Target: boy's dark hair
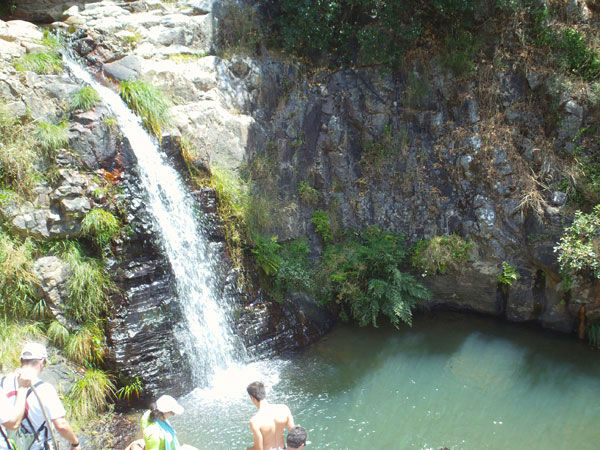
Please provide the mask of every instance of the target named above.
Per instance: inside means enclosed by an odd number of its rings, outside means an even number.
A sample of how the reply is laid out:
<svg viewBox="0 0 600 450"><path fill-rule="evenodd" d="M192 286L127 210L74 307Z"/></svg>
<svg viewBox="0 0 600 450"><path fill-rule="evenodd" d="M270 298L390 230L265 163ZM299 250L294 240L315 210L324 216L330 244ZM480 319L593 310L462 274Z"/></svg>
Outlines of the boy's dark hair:
<svg viewBox="0 0 600 450"><path fill-rule="evenodd" d="M307 436L307 432L302 426L297 426L288 432L286 441L287 443L287 447L298 448L302 445L306 444Z"/></svg>
<svg viewBox="0 0 600 450"><path fill-rule="evenodd" d="M248 394L259 402L266 398L266 393L264 384L261 382L257 381L251 383L247 386L247 390Z"/></svg>

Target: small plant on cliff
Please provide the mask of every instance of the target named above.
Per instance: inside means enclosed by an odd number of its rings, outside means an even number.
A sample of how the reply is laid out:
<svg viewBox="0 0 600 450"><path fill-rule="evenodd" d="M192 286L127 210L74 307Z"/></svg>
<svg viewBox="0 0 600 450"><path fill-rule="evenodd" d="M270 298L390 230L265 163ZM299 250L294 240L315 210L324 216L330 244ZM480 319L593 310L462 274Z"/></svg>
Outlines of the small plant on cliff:
<svg viewBox="0 0 600 450"><path fill-rule="evenodd" d="M71 336L69 330L57 320L53 320L50 324L47 329L46 334L49 340L54 344L62 348L65 346Z"/></svg>
<svg viewBox="0 0 600 450"><path fill-rule="evenodd" d="M70 318L80 323L99 318L106 310L108 302L108 296L115 288L103 266L102 262L85 256L80 246L74 242L66 243L62 258L69 264L71 271L71 276L67 286L69 297L66 307Z"/></svg>
<svg viewBox="0 0 600 450"><path fill-rule="evenodd" d="M284 243L279 243L276 236L268 237L256 234L253 238L256 247L251 251L256 255L257 262L271 283L267 288L276 299L282 299L286 292L297 291L312 292L314 285L314 271L308 258L310 249L306 238L298 239Z"/></svg>
<svg viewBox="0 0 600 450"><path fill-rule="evenodd" d="M63 68L63 64L61 56L56 52L50 51L52 52L45 52L29 53L22 56L14 62L14 68L18 71L32 71L38 74L57 74L62 72Z"/></svg>
<svg viewBox="0 0 600 450"><path fill-rule="evenodd" d="M131 401L131 400L139 398L143 391L143 387L141 379L139 376L135 376L116 391L116 397L121 400Z"/></svg>
<svg viewBox="0 0 600 450"><path fill-rule="evenodd" d="M497 279L503 289L512 286L512 284L520 278L519 274L516 271L516 267L504 261L502 264L502 272L498 275Z"/></svg>
<svg viewBox="0 0 600 450"><path fill-rule="evenodd" d="M71 110L79 110L88 111L92 109L96 104L100 102L100 97L96 90L89 86L85 86L80 89L73 94L71 98L70 105Z"/></svg>
<svg viewBox="0 0 600 450"><path fill-rule="evenodd" d="M35 166L38 156L27 126L23 124L0 102L0 182L6 188L12 188L19 192L30 192L35 183L35 179L38 173Z"/></svg>
<svg viewBox="0 0 600 450"><path fill-rule="evenodd" d="M69 123L65 121L58 124L43 122L38 123L38 127L35 133L35 136L38 141L47 154L50 155L56 150L67 146L69 141L68 132Z"/></svg>
<svg viewBox="0 0 600 450"><path fill-rule="evenodd" d="M359 234L351 234L341 242L328 245L323 254L321 273L322 282L320 288L323 303L336 303L343 319L355 319L361 327L370 324L377 327L377 319L384 314L396 328L401 321L410 325L412 321L412 308L419 302L429 300L430 294L426 287L419 283L410 275L399 270L399 265L404 262L407 255L404 245L404 236L386 232L376 227L370 227Z"/></svg>
<svg viewBox="0 0 600 450"><path fill-rule="evenodd" d="M469 259L470 255L470 251L473 245L471 242L466 241L456 234L448 236L435 236L431 239L421 240L416 244L412 260L413 266L425 275L430 274L443 273L457 268L459 264Z"/></svg>
<svg viewBox="0 0 600 450"><path fill-rule="evenodd" d="M92 323L88 323L73 334L69 335L65 347L65 353L70 360L78 364L83 365L87 363L101 363L105 351L104 338L100 329Z"/></svg>
<svg viewBox="0 0 600 450"><path fill-rule="evenodd" d="M118 219L110 212L100 209L95 209L87 213L81 224L81 232L88 237L98 245L98 247L102 248L106 245L117 235L121 228L121 225Z"/></svg>
<svg viewBox="0 0 600 450"><path fill-rule="evenodd" d="M122 81L120 91L121 96L131 109L135 111L142 119L144 126L152 132L156 137L160 139L163 128L169 125L170 121L168 114L170 103L160 89L146 82L139 80L134 81Z"/></svg>
<svg viewBox="0 0 600 450"><path fill-rule="evenodd" d="M315 226L316 231L319 235L325 244L331 242L333 239L333 235L331 231L331 227L330 220L328 213L324 211L320 210L315 210L313 214L311 221Z"/></svg>
<svg viewBox="0 0 600 450"><path fill-rule="evenodd" d="M91 368L86 371L85 375L74 384L66 399L73 418L77 424L84 424L98 415L98 412L105 410L109 404L109 399L115 394L115 386L109 375L101 370L93 368Z"/></svg>
<svg viewBox="0 0 600 450"><path fill-rule="evenodd" d="M600 205L596 205L591 213L585 214L580 211L575 211L575 218L571 226L565 228L564 233L554 250L558 255L558 261L562 270L568 273L589 276L595 278L600 278Z"/></svg>
<svg viewBox="0 0 600 450"><path fill-rule="evenodd" d="M306 181L302 181L298 186L298 193L302 201L308 205L312 205L313 206L317 204L320 196L319 191L314 188Z"/></svg>
<svg viewBox="0 0 600 450"><path fill-rule="evenodd" d="M32 270L33 259L35 248L33 241L28 239L22 242L11 239L5 232L0 232L0 313L5 317L21 318L28 317L32 314L35 298L36 300L35 289L37 282L37 278Z"/></svg>

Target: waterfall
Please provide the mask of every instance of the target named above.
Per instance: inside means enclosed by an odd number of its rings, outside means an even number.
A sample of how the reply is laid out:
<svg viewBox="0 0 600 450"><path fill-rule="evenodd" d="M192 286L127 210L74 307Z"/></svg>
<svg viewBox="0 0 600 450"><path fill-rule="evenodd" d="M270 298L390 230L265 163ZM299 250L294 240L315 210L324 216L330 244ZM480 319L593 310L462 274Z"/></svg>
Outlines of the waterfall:
<svg viewBox="0 0 600 450"><path fill-rule="evenodd" d="M66 63L75 77L94 88L104 103L116 118L123 134L128 140L137 159L139 173L143 189L147 196L147 206L159 234L160 241L175 276L178 298L184 317L184 323L179 324L176 335L189 357L197 386L204 385L216 371L225 369L242 356L243 346L232 330L227 299L216 298L212 289L214 282L213 268L216 263L208 245L207 240L194 211L194 201L179 175L166 161L153 138L142 128L140 120L127 106L115 92L92 79L91 75L74 62L66 59Z"/></svg>

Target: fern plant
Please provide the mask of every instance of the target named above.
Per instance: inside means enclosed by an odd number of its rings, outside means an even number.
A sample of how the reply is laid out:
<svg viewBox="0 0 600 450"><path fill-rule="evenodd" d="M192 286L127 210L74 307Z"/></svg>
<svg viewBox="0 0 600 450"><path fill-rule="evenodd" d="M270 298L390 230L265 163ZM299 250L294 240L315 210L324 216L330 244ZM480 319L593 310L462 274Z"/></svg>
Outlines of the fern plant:
<svg viewBox="0 0 600 450"><path fill-rule="evenodd" d="M502 272L498 275L497 279L501 286L504 291L509 287L516 281L520 278L519 274L516 271L516 267L504 261L502 264Z"/></svg>
<svg viewBox="0 0 600 450"><path fill-rule="evenodd" d="M351 236L342 242L329 245L323 254L321 299L325 303L335 302L340 309L340 316L344 319L353 318L361 327L370 324L377 327L377 320L382 315L386 316L394 326L398 327L401 321L410 325L412 321L412 309L418 303L430 299L430 294L426 287L416 281L411 275L400 271L398 266L406 259L406 251L403 245L404 235L385 232L376 227L369 227L360 234Z"/></svg>

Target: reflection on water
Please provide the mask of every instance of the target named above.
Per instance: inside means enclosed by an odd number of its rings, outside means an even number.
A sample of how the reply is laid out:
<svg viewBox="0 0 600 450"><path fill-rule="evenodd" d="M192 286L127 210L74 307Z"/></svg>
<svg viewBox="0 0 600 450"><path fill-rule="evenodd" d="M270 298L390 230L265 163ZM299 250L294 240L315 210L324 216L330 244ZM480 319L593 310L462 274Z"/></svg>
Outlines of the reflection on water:
<svg viewBox="0 0 600 450"><path fill-rule="evenodd" d="M195 391L183 400L187 412L173 421L182 440L203 449L242 449L252 443L247 421L255 410L244 389L250 381L262 380L271 387L270 397L273 402L285 402L292 409L297 423L308 429L312 448L351 449L367 449L439 448L445 446L455 449L532 449L536 448L579 449L596 448L600 416L600 354L589 349L583 344L564 337L500 323L484 318L446 314L433 318L417 317L413 329L360 329L342 326L303 353L287 360L259 362L243 367L239 366L217 375L215 387Z"/></svg>

